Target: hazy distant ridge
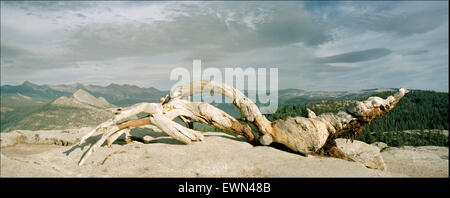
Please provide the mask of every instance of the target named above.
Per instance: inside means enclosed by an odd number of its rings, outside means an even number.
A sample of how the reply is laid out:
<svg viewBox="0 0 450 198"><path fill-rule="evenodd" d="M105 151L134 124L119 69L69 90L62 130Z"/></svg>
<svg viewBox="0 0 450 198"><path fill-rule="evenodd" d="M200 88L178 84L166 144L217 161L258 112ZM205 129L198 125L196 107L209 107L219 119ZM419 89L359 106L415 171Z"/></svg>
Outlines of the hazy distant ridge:
<svg viewBox="0 0 450 198"><path fill-rule="evenodd" d="M169 91L163 91L153 88L142 88L132 85L125 85L111 84L105 87L94 85L84 85L79 83L68 85L40 85L34 84L26 80L23 84L14 86L10 85L5 85L1 86L1 95L15 94L19 93L20 94L37 99L46 100L50 101L62 96L70 96L78 90L84 90L96 97L102 97L112 104L118 106L126 106L140 102L159 102L160 98L166 95Z"/></svg>

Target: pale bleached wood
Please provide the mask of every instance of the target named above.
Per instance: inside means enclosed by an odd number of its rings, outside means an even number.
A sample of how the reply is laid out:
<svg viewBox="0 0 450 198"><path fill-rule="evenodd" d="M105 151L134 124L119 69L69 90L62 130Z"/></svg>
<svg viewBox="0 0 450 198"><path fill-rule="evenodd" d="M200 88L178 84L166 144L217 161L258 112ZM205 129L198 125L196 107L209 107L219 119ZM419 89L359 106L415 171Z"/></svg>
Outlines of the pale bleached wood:
<svg viewBox="0 0 450 198"><path fill-rule="evenodd" d="M108 147L111 147L114 142L123 134L125 133L126 134L125 139L127 140L131 139L131 134L129 133L131 129L132 128L124 128L126 129L121 129L120 131L120 129L116 132L111 135L106 139Z"/></svg>
<svg viewBox="0 0 450 198"><path fill-rule="evenodd" d="M253 101L248 98L239 90L224 83L213 81L205 80L203 81L197 81L186 84L176 88L164 99L165 102L202 93L211 93L220 94L231 100L234 105L240 110L242 120L251 122L256 125L260 133L264 135L269 135L273 137L271 122L262 114L257 106ZM262 142L267 145L272 142Z"/></svg>
<svg viewBox="0 0 450 198"><path fill-rule="evenodd" d="M394 95L384 99L377 97L371 97L362 102L355 102L347 109L336 114L329 113L316 116L311 110L309 113L309 118L299 117L289 118L272 122L268 121L264 115L260 112L256 104L245 96L242 92L224 83L212 81L196 81L181 86L174 89L163 101L170 102L171 100L189 96L196 94L213 92L224 96L232 100L233 104L240 110L242 119L251 122L256 125L261 135L260 142L264 145L268 145L274 142L280 143L292 149L305 155L312 152L319 152L328 141L332 145L335 138L345 136L351 138L362 130L364 126L377 116L381 116L391 110L395 105L408 91L403 88L399 89Z"/></svg>
<svg viewBox="0 0 450 198"><path fill-rule="evenodd" d="M114 133L119 130L117 126L110 126L112 127L107 127L101 128L105 131L101 138L93 145L92 145L80 160L78 164L80 166L84 164L87 158L89 158L92 153L105 142L108 137Z"/></svg>
<svg viewBox="0 0 450 198"><path fill-rule="evenodd" d="M120 130L130 130L127 128L148 124L152 124L159 128L173 138L184 143L188 144L192 141L199 141L203 140L203 136L200 132L190 129L184 127L175 122L168 118L163 115L163 108L161 104L157 103L141 103L127 108L118 110L117 115L113 119L101 124L81 139L85 140L93 134L98 131L103 131L103 135L95 144L90 147L86 153L82 157L79 162L80 166L84 164L87 158L89 158L92 154L98 148L108 139L108 146L119 137L123 133L128 133L125 131L117 132ZM117 122L127 118L144 112L144 113L148 113L152 116L146 119L142 119L132 124L126 123L120 125L116 125Z"/></svg>
<svg viewBox="0 0 450 198"><path fill-rule="evenodd" d="M184 100L177 99L173 99L164 105L165 106L171 107L171 110L166 112L165 116L172 119L181 115L187 117L188 117L194 121L214 126L220 129L246 137L250 141L254 140L254 136L249 126L241 124L237 119L233 117L221 110L207 103L203 102L191 102Z"/></svg>
<svg viewBox="0 0 450 198"><path fill-rule="evenodd" d="M362 130L364 126L376 117L381 116L390 111L408 91L402 88L392 96L383 99L378 97L371 97L364 101L357 101L353 103L346 109L337 113L326 113L318 116L308 108L308 118L300 117L289 117L284 120L279 120L271 122L261 113L256 104L245 96L242 92L224 83L211 81L196 81L179 87L165 97L160 99L160 103L139 103L126 108L115 109L116 117L101 124L81 138L80 144L97 132L103 132L102 138L93 145L81 159L79 165L83 164L90 155L107 140L109 146L122 134L134 127L149 126L156 127L175 139L187 144L193 141L200 141L205 137L199 132L185 127L172 120L177 117L182 117L186 123L188 118L192 121L212 125L218 128L244 136L251 142L254 138L264 145L268 145L274 142L282 144L295 151L305 155L312 153L320 153L345 158L335 150L335 139L341 137L351 138ZM258 131L253 131L249 125L243 124L223 111L207 103L201 102L192 102L180 98L188 98L193 95L210 91L221 94L230 99L235 106L240 110L242 120L255 125ZM139 113L148 113L150 117L118 124L122 120L129 118Z"/></svg>

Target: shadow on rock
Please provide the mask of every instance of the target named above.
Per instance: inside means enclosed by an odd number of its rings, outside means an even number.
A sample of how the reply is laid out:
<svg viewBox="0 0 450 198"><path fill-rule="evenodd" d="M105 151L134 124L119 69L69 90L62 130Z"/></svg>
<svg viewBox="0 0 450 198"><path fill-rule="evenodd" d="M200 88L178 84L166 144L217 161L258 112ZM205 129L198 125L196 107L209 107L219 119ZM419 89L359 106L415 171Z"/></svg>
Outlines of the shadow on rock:
<svg viewBox="0 0 450 198"><path fill-rule="evenodd" d="M100 135L90 137L82 144L81 145L77 144L76 144L69 149L69 150L62 152L67 156L72 152L78 148L80 148L80 150L84 150L84 147L87 146L91 147L96 142L101 138L102 134L98 134Z"/></svg>

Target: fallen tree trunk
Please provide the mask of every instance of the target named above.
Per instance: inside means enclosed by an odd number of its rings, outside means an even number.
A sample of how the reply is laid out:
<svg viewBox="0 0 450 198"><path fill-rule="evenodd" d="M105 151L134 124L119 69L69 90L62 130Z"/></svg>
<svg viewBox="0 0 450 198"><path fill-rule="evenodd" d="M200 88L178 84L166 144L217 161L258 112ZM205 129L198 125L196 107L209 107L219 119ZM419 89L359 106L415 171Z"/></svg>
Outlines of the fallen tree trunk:
<svg viewBox="0 0 450 198"><path fill-rule="evenodd" d="M175 89L158 103L141 103L122 109L114 109L115 117L101 124L82 138L80 144L97 132L103 132L102 138L89 149L79 162L81 166L91 154L107 140L109 146L121 135L128 132L131 128L149 125L159 129L174 138L188 145L192 141L200 141L204 138L200 132L184 127L172 120L179 116L187 125L193 122L199 122L214 126L220 129L246 137L249 142L259 141L262 145L269 145L274 142L282 144L296 152L305 155L312 153L317 153L346 159L336 148L335 139L343 137L351 139L363 129L365 125L376 117L381 116L390 111L408 90L401 88L394 95L384 99L377 97L371 97L364 101L358 101L351 104L346 110L335 113L327 113L316 116L314 112L308 109L308 118L302 117L290 117L284 120L279 120L271 122L262 114L256 104L245 96L242 92L224 83L212 81L197 81L186 84ZM195 94L212 92L229 98L241 113L242 123L221 110L207 103L201 102L192 102L181 99ZM137 120L119 123L123 120L139 113L146 113L150 116ZM251 125L257 126L252 129Z"/></svg>

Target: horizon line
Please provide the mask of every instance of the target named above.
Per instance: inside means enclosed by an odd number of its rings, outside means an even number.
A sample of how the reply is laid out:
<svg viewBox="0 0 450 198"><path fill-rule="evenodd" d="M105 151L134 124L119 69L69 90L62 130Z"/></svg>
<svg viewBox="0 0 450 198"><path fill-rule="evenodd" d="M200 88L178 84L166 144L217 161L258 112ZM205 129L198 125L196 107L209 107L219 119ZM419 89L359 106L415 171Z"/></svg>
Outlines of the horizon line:
<svg viewBox="0 0 450 198"><path fill-rule="evenodd" d="M73 85L80 84L84 86L92 86L107 87L112 85L127 86L134 86L140 88L144 88L148 89L151 88L156 89L159 91L169 91L171 90L157 88L152 86L148 87L141 86L133 84L126 84L110 83L107 85L89 84L77 82L76 83L60 84L40 84L34 83L29 80L25 80L20 84L6 84L0 83L0 87L7 86L19 86L23 85L27 82L38 86L44 86ZM299 90L307 92L332 92L353 91L367 90L380 89L398 89L403 87L393 88L395 87L377 87L375 88L354 89L344 90L332 90L334 91L326 90L308 90L296 88L291 88L271 89L270 91L282 90L286 90L290 89ZM444 91L431 89L423 89L407 88L405 89L412 90L416 90L431 91L447 93L450 91L448 90ZM249 91L248 89L244 89L245 91ZM252 91L254 90L249 90Z"/></svg>

